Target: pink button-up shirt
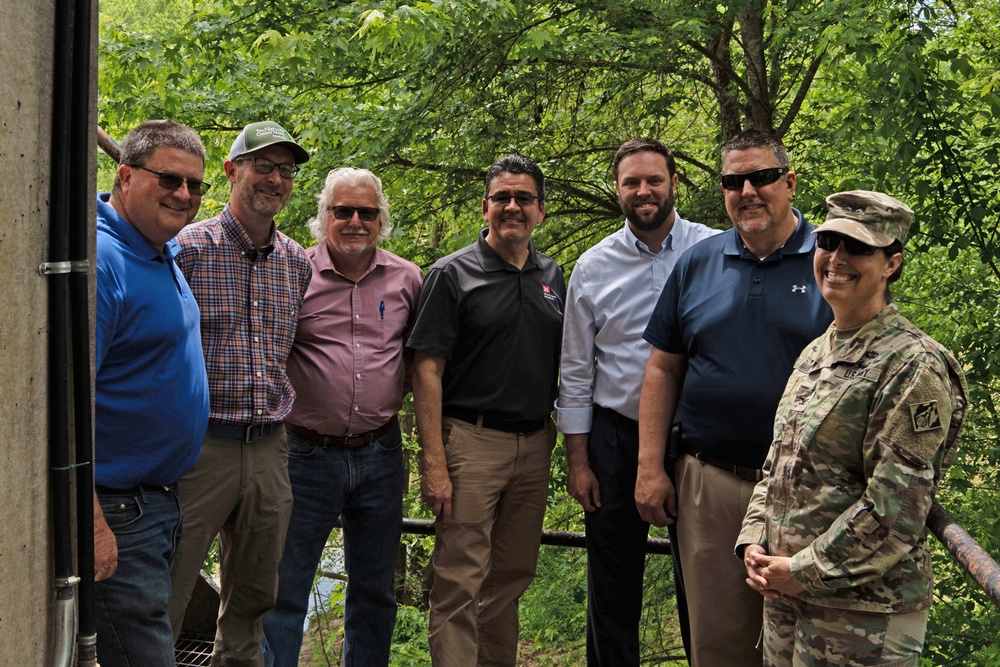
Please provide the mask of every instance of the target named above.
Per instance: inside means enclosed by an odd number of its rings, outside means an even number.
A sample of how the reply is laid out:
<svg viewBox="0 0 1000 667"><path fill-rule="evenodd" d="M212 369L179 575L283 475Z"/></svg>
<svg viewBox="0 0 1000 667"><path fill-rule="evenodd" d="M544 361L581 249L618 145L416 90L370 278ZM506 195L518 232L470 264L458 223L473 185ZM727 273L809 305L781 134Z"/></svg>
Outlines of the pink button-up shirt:
<svg viewBox="0 0 1000 667"><path fill-rule="evenodd" d="M314 271L301 310L295 341L288 360L287 373L296 391L296 400L287 421L327 435L357 434L377 429L399 412L404 394L404 346L413 322L422 282L422 271L414 264L377 247L371 265L356 284L336 271L327 246L323 243L306 250Z"/></svg>

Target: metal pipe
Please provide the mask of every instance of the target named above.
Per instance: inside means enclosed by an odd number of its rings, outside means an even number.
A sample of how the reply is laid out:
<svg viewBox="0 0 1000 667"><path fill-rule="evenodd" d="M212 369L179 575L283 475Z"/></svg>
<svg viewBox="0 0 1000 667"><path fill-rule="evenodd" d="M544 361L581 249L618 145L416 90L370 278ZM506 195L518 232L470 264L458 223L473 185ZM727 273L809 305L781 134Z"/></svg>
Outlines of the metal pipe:
<svg viewBox="0 0 1000 667"><path fill-rule="evenodd" d="M71 473L69 446L68 391L69 379L68 356L68 293L69 247L67 234L69 215L69 136L72 113L70 102L72 91L72 49L74 10L72 0L57 0L54 15L54 55L52 76L53 88L51 152L49 261L40 268L41 274L47 276L49 332L48 341L48 425L53 527L55 605L56 609L52 662L53 667L69 667L73 656L73 639L75 632L75 585L77 580L73 573L72 540L72 511L70 495Z"/></svg>
<svg viewBox="0 0 1000 667"><path fill-rule="evenodd" d="M541 542L542 545L586 548L585 534L580 532L543 530ZM408 518L404 518L402 522L403 533L423 535L435 535L434 520ZM663 538L649 538L646 542L646 553L655 554L670 554L670 540ZM339 522L335 525L340 526Z"/></svg>
<svg viewBox="0 0 1000 667"><path fill-rule="evenodd" d="M998 608L1000 608L1000 566L956 521L935 499L928 517L927 524L933 533L937 537L965 571L967 571Z"/></svg>
<svg viewBox="0 0 1000 667"><path fill-rule="evenodd" d="M97 666L96 640L97 636L94 571L94 524L93 409L91 379L90 302L89 271L90 209L93 199L90 182L92 152L91 95L92 30L93 5L91 0L76 0L73 38L72 123L70 134L70 191L69 248L71 264L75 267L70 274L70 312L72 331L74 431L76 468L77 536L77 562L80 575L77 633L77 666L82 667Z"/></svg>

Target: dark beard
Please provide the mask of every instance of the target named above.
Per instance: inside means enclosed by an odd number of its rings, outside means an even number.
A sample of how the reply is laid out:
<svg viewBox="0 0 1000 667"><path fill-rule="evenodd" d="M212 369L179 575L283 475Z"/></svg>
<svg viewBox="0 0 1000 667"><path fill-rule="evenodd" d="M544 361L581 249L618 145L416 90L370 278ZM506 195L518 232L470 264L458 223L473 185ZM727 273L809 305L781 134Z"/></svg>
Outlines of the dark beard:
<svg viewBox="0 0 1000 667"><path fill-rule="evenodd" d="M634 199L632 204L628 205L619 198L620 206L627 220L637 229L641 231L653 231L661 227L670 215L673 210L673 197L668 197L664 203L658 207L652 218L647 220L640 217L635 210L636 203Z"/></svg>

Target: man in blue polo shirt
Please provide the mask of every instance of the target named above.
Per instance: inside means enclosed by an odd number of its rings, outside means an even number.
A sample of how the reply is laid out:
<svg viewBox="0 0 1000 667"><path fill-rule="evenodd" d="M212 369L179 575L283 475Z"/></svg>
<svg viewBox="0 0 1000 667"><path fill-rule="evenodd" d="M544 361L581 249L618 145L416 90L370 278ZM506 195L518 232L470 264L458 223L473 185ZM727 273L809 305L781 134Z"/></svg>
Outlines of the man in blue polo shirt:
<svg viewBox="0 0 1000 667"><path fill-rule="evenodd" d="M812 267L813 229L791 205L796 183L784 144L767 132L750 129L729 140L722 148L722 189L733 228L694 247L679 260L653 312L643 337L653 346L645 372L640 401L639 467L635 495L642 519L660 527L675 522L691 628L691 666L696 667L760 666L763 657L756 647L762 623L762 596L745 585L744 563L733 556L733 547L751 494L770 445L775 410L797 355L832 322L832 313L815 286ZM679 399L682 432L676 469L677 493L664 471L667 433Z"/></svg>
<svg viewBox="0 0 1000 667"><path fill-rule="evenodd" d="M99 194L97 205L96 385L95 398L95 565L97 621L97 658L103 667L138 665L154 667L174 665L173 637L167 607L170 596L170 570L180 526L180 510L175 483L196 461L208 418L208 388L199 330L199 310L182 274L173 261L178 248L172 238L195 217L203 192L204 150L196 131L172 121L149 121L135 128L123 141L121 162L112 192Z"/></svg>

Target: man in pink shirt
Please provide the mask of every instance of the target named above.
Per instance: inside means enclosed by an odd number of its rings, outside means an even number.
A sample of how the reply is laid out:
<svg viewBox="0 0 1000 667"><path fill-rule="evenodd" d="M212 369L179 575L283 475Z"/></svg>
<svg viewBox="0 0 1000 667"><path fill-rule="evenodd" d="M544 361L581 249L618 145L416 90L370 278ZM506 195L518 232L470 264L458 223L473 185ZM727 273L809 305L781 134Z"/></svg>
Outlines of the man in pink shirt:
<svg viewBox="0 0 1000 667"><path fill-rule="evenodd" d="M318 217L309 224L318 244L307 251L313 272L301 311L287 372L297 396L286 426L293 509L279 571L279 589L275 609L264 621L264 649L266 664L281 667L297 665L313 579L329 534L340 517L344 534L344 563L349 580L346 593L344 665L387 665L395 619L394 568L401 528L404 475L400 429L397 414L409 385L409 359L404 359L404 345L413 321L423 276L418 266L375 246L392 232L387 201L379 178L366 169L342 168L330 171L319 199Z"/></svg>

